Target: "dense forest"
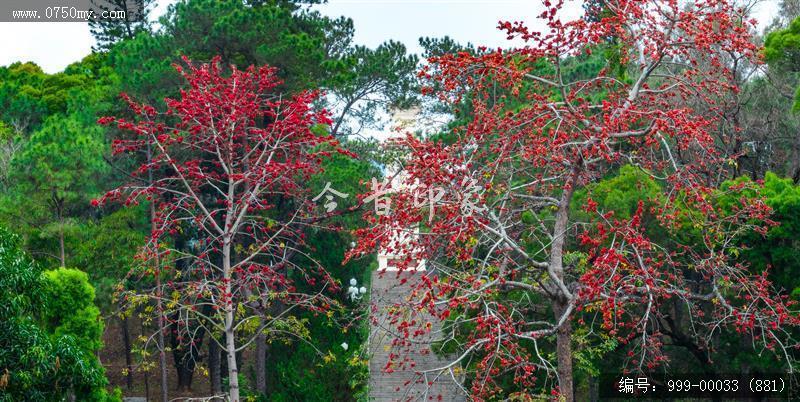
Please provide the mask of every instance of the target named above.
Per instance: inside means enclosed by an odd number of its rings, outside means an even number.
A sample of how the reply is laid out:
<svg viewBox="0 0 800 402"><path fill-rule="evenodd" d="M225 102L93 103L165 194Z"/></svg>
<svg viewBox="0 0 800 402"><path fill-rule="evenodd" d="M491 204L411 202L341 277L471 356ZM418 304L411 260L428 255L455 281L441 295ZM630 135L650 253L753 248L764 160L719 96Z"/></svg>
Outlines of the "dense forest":
<svg viewBox="0 0 800 402"><path fill-rule="evenodd" d="M559 19L560 2L544 2L545 33L534 32L521 23L500 23L498 28L526 46L495 50L442 38L420 38L424 54L410 54L402 43L389 40L374 49L355 44L353 19L327 17L312 6L325 1L180 0L156 20L91 22L95 50L54 75L25 60L0 69L0 401L121 401L123 397L144 396L150 400L369 401L370 298L368 290L380 249L398 253L400 271L427 260L428 274L392 314L398 339L385 371L414 368L407 358L419 337L435 332L434 352L453 362L440 370L474 400L597 400L599 382L623 372L720 375L792 373L796 365L800 319L800 84L800 0L780 0L779 14L760 33L750 14L755 2L712 0L681 6L672 1L586 0L582 18L568 23ZM390 116L398 110L414 110L418 121L392 141L378 142L367 133L395 128ZM394 183L389 212L378 209L376 182ZM154 0L137 0L150 10Z"/></svg>

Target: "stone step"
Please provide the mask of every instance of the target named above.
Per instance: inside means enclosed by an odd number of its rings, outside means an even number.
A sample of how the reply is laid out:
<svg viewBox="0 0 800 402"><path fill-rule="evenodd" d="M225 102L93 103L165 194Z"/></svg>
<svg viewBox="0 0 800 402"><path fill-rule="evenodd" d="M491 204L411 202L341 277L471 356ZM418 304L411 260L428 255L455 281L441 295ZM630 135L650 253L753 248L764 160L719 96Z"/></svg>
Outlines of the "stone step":
<svg viewBox="0 0 800 402"><path fill-rule="evenodd" d="M435 374L429 374L428 379L424 379L419 372L443 367L449 363L448 359L434 353L426 342L436 341L431 335L414 337L414 346L396 346L396 325L390 322L388 309L401 307L409 298L412 293L413 284L420 280L420 276L430 274L426 272L387 272L383 273L373 272L370 299L372 304L370 321L371 327L369 342L370 361L369 365L370 375L369 388L370 400L379 402L402 401L466 401L467 397L448 371L444 372L437 379ZM432 322L431 333L435 333L441 328L438 320L426 315L419 314L414 318L418 323ZM391 354L399 355L399 360L407 364L394 367L392 372L384 371ZM404 278L408 281L402 284Z"/></svg>

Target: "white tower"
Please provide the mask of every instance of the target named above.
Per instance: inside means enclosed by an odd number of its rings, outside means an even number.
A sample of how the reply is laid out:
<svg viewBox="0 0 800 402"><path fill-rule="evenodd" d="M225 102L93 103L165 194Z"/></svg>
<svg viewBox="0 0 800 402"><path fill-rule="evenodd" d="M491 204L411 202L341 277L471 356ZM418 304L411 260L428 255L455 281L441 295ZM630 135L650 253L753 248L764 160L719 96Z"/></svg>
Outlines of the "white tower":
<svg viewBox="0 0 800 402"><path fill-rule="evenodd" d="M449 402L465 402L467 398L460 385L452 380L460 375L445 371L437 372L437 368L448 366L448 359L438 355L431 348L440 334L441 326L435 318L414 309L414 289L423 276L432 275L426 268L425 260L415 261L403 272L384 272L398 270L395 260L407 257L390 251L404 248L396 246L412 241L419 232L419 228L411 228L390 241L393 245L381 245L378 254L378 270L372 272L370 298L370 334L368 339L370 360L369 400L374 402L439 400ZM401 339L393 320L398 314L413 316L420 322L431 321L431 331L427 335L414 338L414 345L403 345L396 342ZM404 131L417 129L417 109L393 112L393 123L401 129L383 134L379 139L386 140L403 135ZM387 177L393 177L392 188L397 188L407 182L399 166L388 168ZM392 370L386 370L387 364Z"/></svg>
<svg viewBox="0 0 800 402"><path fill-rule="evenodd" d="M385 247L388 245L382 245L379 250L378 255L378 271L397 271L398 269L394 261L401 258L405 258L405 256L389 251L390 248L399 249L405 249L402 246L407 244L417 236L419 232L419 228L411 228L406 232L394 237L390 242L395 246L400 246L402 247ZM417 117L420 109L414 108L402 110L395 110L392 114L392 128L386 132L381 137L383 141L389 140L403 136L406 131L417 129ZM401 188L405 186L407 175L402 171L398 172L401 166L391 166L387 168L386 177L391 177L391 188ZM421 260L412 265L407 269L410 271L425 271L425 261Z"/></svg>

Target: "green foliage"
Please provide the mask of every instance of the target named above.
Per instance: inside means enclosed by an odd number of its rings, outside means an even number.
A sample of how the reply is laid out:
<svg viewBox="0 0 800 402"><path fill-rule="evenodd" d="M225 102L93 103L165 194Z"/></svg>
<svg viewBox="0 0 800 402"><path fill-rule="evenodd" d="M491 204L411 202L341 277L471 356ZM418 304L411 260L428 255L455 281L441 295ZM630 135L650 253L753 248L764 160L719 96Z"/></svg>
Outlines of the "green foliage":
<svg viewBox="0 0 800 402"><path fill-rule="evenodd" d="M765 58L768 62L789 62L795 65L800 65L800 18L796 18L790 23L789 27L771 32L766 37L764 50L763 50Z"/></svg>
<svg viewBox="0 0 800 402"><path fill-rule="evenodd" d="M613 337L603 334L598 335L590 334L586 328L581 327L574 330L573 339L576 345L573 356L576 368L591 376L600 376L602 371L600 366L607 354L613 353L619 345L619 341ZM595 342L594 337L599 337L601 341Z"/></svg>
<svg viewBox="0 0 800 402"><path fill-rule="evenodd" d="M624 165L619 170L617 174L575 192L572 208L573 215L579 216L584 213L579 210L586 204L587 197L591 197L598 205L598 210L605 212L613 211L616 219L629 219L637 209L639 201L644 202L646 207L659 203L663 196L662 188L649 173L637 167L629 165Z"/></svg>
<svg viewBox="0 0 800 402"><path fill-rule="evenodd" d="M94 305L95 291L89 282L88 275L84 272L76 269L64 268L44 272L43 296L48 307L42 318L48 331L58 336L69 335L74 337L79 348L88 354L98 351L102 346L103 323L100 319L100 310Z"/></svg>
<svg viewBox="0 0 800 402"><path fill-rule="evenodd" d="M274 363L273 370L268 371L270 390L269 398L262 400L277 401L347 401L366 400L366 388L368 373L367 361L363 357L364 352L358 345L363 344L365 337L359 334L344 334L337 336L337 328L324 325L311 330L317 337L312 338L313 347L308 343L294 341L288 344L273 342L270 346ZM347 342L350 346L346 352L341 346L341 342ZM319 355L318 348L324 355Z"/></svg>
<svg viewBox="0 0 800 402"><path fill-rule="evenodd" d="M165 96L175 96L179 87L184 82L171 65L179 60L179 54L170 47L167 41L157 34L138 33L133 39L123 41L114 46L109 52L110 63L120 78L120 90L138 99L154 104L162 101Z"/></svg>
<svg viewBox="0 0 800 402"><path fill-rule="evenodd" d="M448 36L445 36L440 38L428 37L423 37L419 38L419 45L424 49L422 56L425 59L441 56L445 54L452 54L461 52L465 52L471 54L478 54L478 51L473 44L469 43L463 45L457 42Z"/></svg>
<svg viewBox="0 0 800 402"><path fill-rule="evenodd" d="M748 178L742 177L723 183L714 195L714 203L723 210L731 210L741 203L740 198L761 196L774 211L772 219L779 222L779 226L771 228L765 236L754 232L749 232L740 237L728 250L737 254L739 261L749 266L753 273L760 273L768 270L770 279L785 294L793 292L800 295L800 282L796 274L800 268L800 244L797 240L800 236L800 187L772 173L766 173L763 185L759 185ZM753 371L770 372L776 370L775 361L764 355L749 353L741 353L742 348L749 345L750 340L738 334L721 332L714 340L712 357L715 365L709 366L691 353L695 346L688 336L690 329L687 325L686 309L679 301L672 305L666 305L671 311L670 315L677 325L670 330L677 332L665 352L671 358L671 372L735 373L744 368ZM646 202L660 196L659 186L648 174L634 167L624 165L617 174L588 187L587 191L576 192L576 203L582 206L588 193L598 204L598 211L614 211L614 217L629 217L639 200ZM603 339L584 338L579 327L576 331L578 341L582 348L575 349L578 366L590 374L621 365L625 351L624 345L618 345L610 354ZM700 244L704 228L689 226L688 222L678 231L667 231L645 216L644 224L649 238L661 238L659 243L669 245L673 240L683 244ZM745 190L734 192L726 191L730 186L746 184ZM583 213L576 207L573 212L579 216ZM675 208L681 208L680 202L676 200Z"/></svg>
<svg viewBox="0 0 800 402"><path fill-rule="evenodd" d="M166 96L175 96L182 82L170 64L180 62L180 56L184 55L196 60L208 60L217 55L221 55L223 65L235 64L240 67L268 64L278 68L280 76L285 81L283 88L290 91L318 87L321 78L327 74L322 65L328 54L338 50L326 48L326 37L341 26L334 21L311 12L298 12L290 2L266 2L252 5L236 0L190 0L171 5L166 16L161 18L162 29L155 33L143 32L113 47L110 54L118 73L122 78L123 90L141 99L160 101Z"/></svg>
<svg viewBox="0 0 800 402"><path fill-rule="evenodd" d="M357 46L346 50L343 57L326 62L326 67L335 73L326 80L326 84L344 104L342 114L337 120L333 128L333 135L339 135L345 115L349 114L357 123L356 127L363 126L373 121L378 110L387 106L403 109L412 106L416 101L411 95L416 86L414 76L418 61L416 55L407 55L405 46L401 42L388 41L373 49L362 46Z"/></svg>
<svg viewBox="0 0 800 402"><path fill-rule="evenodd" d="M39 278L41 271L21 249L20 239L0 226L0 267L3 271L0 277L0 286L3 290L0 294L0 323L13 318L15 315L34 311L34 307L41 304L41 285Z"/></svg>
<svg viewBox="0 0 800 402"><path fill-rule="evenodd" d="M756 183L746 176L724 182L720 187L718 199L719 206L727 210L731 210L741 203L741 197L763 197L766 203L773 211L771 218L779 224L771 228L764 235L750 230L739 237L729 250L742 263L747 265L752 273L759 274L766 272L774 287L782 294L789 294L797 300L800 293L800 279L797 274L800 270L800 191L800 186L793 183L791 179L782 178L771 172L766 172L763 183ZM772 372L785 369L783 359L779 364L765 354L739 353L744 345L748 347L750 340L737 334L728 334L722 333L715 346L715 365L713 369L717 372L735 372L746 366L750 371ZM734 185L745 185L745 190L738 193L730 193L725 190Z"/></svg>
<svg viewBox="0 0 800 402"><path fill-rule="evenodd" d="M112 396L104 389L107 384L102 368L94 354L99 347L99 333L93 334L97 342L84 342L86 332L72 332L66 327L61 330L52 331L38 323L54 315L56 310L49 310L54 301L48 294L49 280L31 258L21 250L21 239L0 226L0 367L3 371L0 375L0 401L44 401L61 400L71 393L83 401L103 401L120 400L118 391ZM83 299L74 305L85 306L87 293L94 294L83 276L84 285L76 286L83 290L76 292ZM58 298L61 304L70 304L66 295ZM95 307L93 319L97 322L99 315Z"/></svg>
<svg viewBox="0 0 800 402"><path fill-rule="evenodd" d="M45 120L42 128L33 134L22 153L15 161L19 170L28 176L27 183L31 183L32 189L45 192L47 196L62 199L66 202L85 202L98 190L93 187L94 177L105 170L106 166L102 158L102 151L104 147L103 134L101 128L95 125L86 124L79 115L71 115L67 117L53 116Z"/></svg>
<svg viewBox="0 0 800 402"><path fill-rule="evenodd" d="M79 233L71 247L73 251L72 265L81 267L89 276L91 282L97 291L97 304L106 311L112 308L112 298L118 284L135 265L135 256L144 242L146 233L149 228L147 219L148 215L145 205L143 205L138 207L124 208L111 212L105 211L104 215L98 220L90 220L81 226ZM122 283L123 287L129 284Z"/></svg>
<svg viewBox="0 0 800 402"><path fill-rule="evenodd" d="M10 126L14 127L19 133L25 132L38 126L48 111L42 95L44 91L43 84L45 75L39 67L32 63L14 63L7 67L0 67L0 118Z"/></svg>
<svg viewBox="0 0 800 402"><path fill-rule="evenodd" d="M299 319L306 319L307 340L292 338L272 338L269 346L268 397L268 401L343 401L366 400L368 368L364 355L365 344L368 332L367 323L362 320L351 322L353 313L363 313L364 301L355 303L346 299L345 292L336 295L345 308L329 312L328 316L310 313L299 314ZM326 267L333 277L346 287L350 278L356 278L360 286L369 286L370 273L373 268L367 260L350 261L346 266L341 263L352 239L346 232L316 230L309 233L308 243L311 247L310 257ZM355 195L364 189L358 184L361 179L381 176L376 167L366 160L334 155L324 163L324 172L312 178L310 185L314 194L319 194L329 181L331 188L348 195L346 199L334 198L338 205L335 211L342 211L355 204ZM363 224L360 210L344 214L333 220L332 224L353 229ZM345 341L349 348L345 351L340 345ZM319 202L320 208L324 208L322 198Z"/></svg>
<svg viewBox="0 0 800 402"><path fill-rule="evenodd" d="M155 2L154 0L106 0L100 3L100 8L105 11L114 10L126 10L126 17L119 19L93 19L89 21L90 30L96 41L95 50L106 50L119 41L127 38L131 38L140 32L149 31L149 27L148 14ZM106 3L113 7L104 6Z"/></svg>
<svg viewBox="0 0 800 402"><path fill-rule="evenodd" d="M88 201L107 171L102 155L105 145L104 133L96 125L95 121L98 114L110 107L110 93L117 85L116 75L106 65L107 58L103 55L93 54L67 67L64 72L51 75L44 74L36 65L17 63L0 69L0 100L7 108L0 112L4 140L1 173L5 190L0 196L0 222L14 226L16 231L25 238L27 248L37 255L44 255L59 258L57 239L64 237L67 241L80 229L79 217L86 217L90 208ZM5 98L6 91L10 91L11 97Z"/></svg>
<svg viewBox="0 0 800 402"><path fill-rule="evenodd" d="M765 60L772 66L777 68L795 72L800 71L800 16L791 22L789 27L771 32L767 36L765 40L763 52ZM800 111L800 87L795 94L795 101L793 107L794 112Z"/></svg>
<svg viewBox="0 0 800 402"><path fill-rule="evenodd" d="M81 227L77 218L88 214L90 198L98 191L98 180L108 170L102 156L105 142L100 128L87 122L87 118L77 113L68 116L54 115L47 118L40 129L36 131L14 156L11 175L12 189L0 198L0 218L9 225L13 224L26 238L30 249L52 256L59 254L57 240L73 238Z"/></svg>
<svg viewBox="0 0 800 402"><path fill-rule="evenodd" d="M790 292L796 299L800 293L800 279L797 274L800 270L800 212L800 187L788 179L781 178L769 171L763 180L763 184L760 188L760 194L773 211L772 219L780 224L770 229L765 236L751 232L742 237L739 242L740 254L740 259L744 262L748 263L754 272L762 272L769 269L771 278L779 288L783 288L785 292ZM735 181L730 181L723 184L723 188L735 183L750 182L748 178L740 178ZM736 201L728 197L721 201L733 205ZM752 197L757 195L755 191L751 191L747 194Z"/></svg>
<svg viewBox="0 0 800 402"><path fill-rule="evenodd" d="M0 119L15 127L20 131L29 132L35 130L44 120L47 116L60 113L67 113L70 100L74 93L104 84L108 79L94 81L92 76L79 72L74 69L54 74L46 74L36 65L32 63L14 63L7 67L0 67Z"/></svg>
<svg viewBox="0 0 800 402"><path fill-rule="evenodd" d="M362 127L379 123L376 111L390 107L406 107L411 105L417 64L416 56L406 54L405 45L390 40L374 49L351 44L354 31L352 20L344 17L330 18L313 11L301 8L293 1L244 2L237 0L190 0L174 4L160 21L164 28L154 33L143 32L114 46L109 53L122 82L122 89L138 99L144 99L157 104L166 96L175 97L182 82L170 64L181 63L180 57L184 55L194 60L209 60L219 54L223 65L235 65L242 68L252 65L268 65L276 67L283 84L279 90L289 93L310 89L327 89L334 104L328 107L336 112L333 134L351 134Z"/></svg>

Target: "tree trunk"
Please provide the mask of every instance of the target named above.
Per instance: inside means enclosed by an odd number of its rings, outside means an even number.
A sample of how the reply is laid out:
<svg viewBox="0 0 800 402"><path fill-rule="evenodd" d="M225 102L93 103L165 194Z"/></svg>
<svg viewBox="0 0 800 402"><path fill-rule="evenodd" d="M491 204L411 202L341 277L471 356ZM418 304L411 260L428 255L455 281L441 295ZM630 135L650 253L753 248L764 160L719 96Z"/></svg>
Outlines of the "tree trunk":
<svg viewBox="0 0 800 402"><path fill-rule="evenodd" d="M213 395L220 395L222 392L221 365L221 351L216 339L212 336L209 340L208 354L208 362L210 374L211 389Z"/></svg>
<svg viewBox="0 0 800 402"><path fill-rule="evenodd" d="M163 330L164 326L163 317L163 313L161 309L161 301L159 297L158 305L159 315L158 319L159 325L158 343L161 381L161 398L162 402L168 402L168 382L166 357L164 347L164 339Z"/></svg>
<svg viewBox="0 0 800 402"><path fill-rule="evenodd" d="M571 300L573 296L566 285L563 258L565 239L569 221L569 212L571 200L579 175L579 169L577 160L570 173L570 180L566 185L560 199L553 230L553 241L550 251L549 272L554 293L552 300L553 310L557 327L556 335L559 385L559 390L567 402L574 402L571 338L572 331L570 318L571 310Z"/></svg>
<svg viewBox="0 0 800 402"><path fill-rule="evenodd" d="M150 401L150 397L149 378L149 372L145 370L144 375L144 383L146 399L148 401Z"/></svg>
<svg viewBox="0 0 800 402"><path fill-rule="evenodd" d="M265 334L262 332L257 335L256 344L256 388L258 392L265 396L267 392L266 375L266 359L267 351L266 338Z"/></svg>
<svg viewBox="0 0 800 402"><path fill-rule="evenodd" d="M173 350L173 358L176 369L177 379L177 387L179 391L189 392L191 389L192 382L195 363L194 362L194 354L190 352L182 352L178 353Z"/></svg>
<svg viewBox="0 0 800 402"><path fill-rule="evenodd" d="M127 370L126 381L126 386L129 391L133 388L133 364L131 351L130 332L127 316L120 320L122 328L123 346L124 344L126 366Z"/></svg>
<svg viewBox="0 0 800 402"><path fill-rule="evenodd" d="M145 370L143 371L144 377L144 381L145 393L147 401L150 401L150 397L149 376L149 370ZM141 331L142 334L146 333L145 330L144 321L140 321Z"/></svg>
<svg viewBox="0 0 800 402"><path fill-rule="evenodd" d="M172 347L172 354L177 373L178 389L182 391L191 391L194 371L196 367L200 354L199 346L201 345L205 336L205 331L202 327L192 331L195 335L190 342L183 344L178 340L178 336L176 331L172 331L170 339Z"/></svg>
<svg viewBox="0 0 800 402"><path fill-rule="evenodd" d="M192 326L187 323L184 330L191 335L188 342L182 342L177 329L170 330L170 341L172 348L173 361L177 372L177 387L179 391L190 392L192 387L193 376L197 363L200 358L200 350L206 333L205 326L201 325L197 326ZM191 275L187 272L184 261L176 261L175 265L177 271L184 275ZM210 305L204 305L201 310L203 316L207 316L211 315L212 309ZM176 249L184 249L184 241L179 237L174 240ZM180 317L178 312L173 312L169 317L172 322L178 322Z"/></svg>
<svg viewBox="0 0 800 402"><path fill-rule="evenodd" d="M59 236L60 258L60 266L62 267L66 267L65 260L65 249L64 234L63 227L62 227L59 232Z"/></svg>
<svg viewBox="0 0 800 402"><path fill-rule="evenodd" d="M230 402L239 402L239 389L234 328L234 319L233 302L230 298L233 293L231 285L231 245L230 238L225 236L223 240L223 263L224 291L229 298L225 300L225 304L224 308L225 314L225 330L227 361L228 365L229 396Z"/></svg>
<svg viewBox="0 0 800 402"><path fill-rule="evenodd" d="M790 174L795 184L800 184L800 133L797 133L795 139L792 152L793 156L790 169Z"/></svg>
<svg viewBox="0 0 800 402"><path fill-rule="evenodd" d="M156 241L154 255L156 290L156 308L158 316L157 322L158 326L157 346L159 351L159 359L161 382L161 398L162 402L168 402L168 381L165 349L164 332L164 314L162 302L163 291L161 280L161 270L158 247L158 243ZM151 227L151 234L156 233L156 223L155 200L151 200L149 208L150 209ZM152 155L149 142L147 148L147 155L148 163L152 162ZM148 178L150 184L154 183L152 170L148 170Z"/></svg>
<svg viewBox="0 0 800 402"><path fill-rule="evenodd" d="M556 334L557 348L557 358L558 362L557 369L559 380L559 386L560 392L567 402L574 402L573 378L572 361L571 338L572 329L570 320L568 318L558 329ZM560 319L567 309L567 305L562 302L556 302L553 304L556 320Z"/></svg>
<svg viewBox="0 0 800 402"><path fill-rule="evenodd" d="M231 305L226 307L226 323L225 327L226 343L226 348L228 368L229 391L230 401L233 402L239 402L239 391L238 374L235 343L233 327L233 310Z"/></svg>
<svg viewBox="0 0 800 402"><path fill-rule="evenodd" d="M54 193L53 198L56 206L57 216L59 223L59 233L60 263L60 267L66 267L65 254L64 226L63 209L63 202Z"/></svg>

